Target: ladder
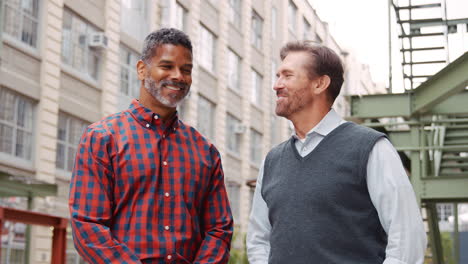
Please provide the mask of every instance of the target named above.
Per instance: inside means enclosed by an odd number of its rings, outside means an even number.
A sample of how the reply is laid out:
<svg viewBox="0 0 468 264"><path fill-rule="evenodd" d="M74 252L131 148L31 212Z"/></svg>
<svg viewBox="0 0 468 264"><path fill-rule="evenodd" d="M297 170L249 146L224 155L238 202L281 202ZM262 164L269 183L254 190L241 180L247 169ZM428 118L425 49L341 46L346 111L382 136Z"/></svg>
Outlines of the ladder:
<svg viewBox="0 0 468 264"><path fill-rule="evenodd" d="M405 91L414 89L445 66L448 62L448 31L445 7L445 0L440 0L439 2L427 3L427 1L408 0L395 2L392 0L392 4L394 8L399 29L399 38L401 43L402 65Z"/></svg>

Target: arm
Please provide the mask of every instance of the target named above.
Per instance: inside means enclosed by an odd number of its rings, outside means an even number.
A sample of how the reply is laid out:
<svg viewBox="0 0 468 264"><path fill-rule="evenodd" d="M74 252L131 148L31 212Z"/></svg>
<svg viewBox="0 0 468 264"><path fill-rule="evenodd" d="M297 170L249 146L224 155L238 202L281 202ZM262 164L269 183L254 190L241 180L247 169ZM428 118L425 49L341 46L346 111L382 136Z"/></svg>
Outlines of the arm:
<svg viewBox="0 0 468 264"><path fill-rule="evenodd" d="M373 203L378 213L381 224L388 236L388 243L386 249L386 258L383 264L411 264L415 263L420 264L424 263L424 255L427 241L424 227L414 192L406 172L403 167L397 152L388 140L386 138L378 140L370 154L367 169L367 183L370 196Z"/></svg>
<svg viewBox="0 0 468 264"><path fill-rule="evenodd" d="M79 253L87 262L99 264L104 263L141 263L136 255L125 245L115 240L112 236L109 225L111 223L113 211L112 191L113 181L113 173L107 148L111 143L109 137L89 129L83 135L79 145L75 160L70 187L69 206L71 217L70 219L75 247Z"/></svg>
<svg viewBox="0 0 468 264"><path fill-rule="evenodd" d="M270 250L270 241L269 243L271 229L271 225L268 218L268 208L261 194L261 185L263 177L263 172L264 164L262 164L257 180L256 187L253 199L253 203L250 218L247 235L247 251L249 262L252 264L267 264Z"/></svg>
<svg viewBox="0 0 468 264"><path fill-rule="evenodd" d="M200 217L201 219L201 229L204 234L204 239L200 246L194 261L194 264L222 263L227 263L229 258L229 253L233 230L233 219L230 208L224 183L224 176L218 151L214 151L212 155L214 162L214 166L212 170L211 181L209 185L210 187L205 195L204 202Z"/></svg>

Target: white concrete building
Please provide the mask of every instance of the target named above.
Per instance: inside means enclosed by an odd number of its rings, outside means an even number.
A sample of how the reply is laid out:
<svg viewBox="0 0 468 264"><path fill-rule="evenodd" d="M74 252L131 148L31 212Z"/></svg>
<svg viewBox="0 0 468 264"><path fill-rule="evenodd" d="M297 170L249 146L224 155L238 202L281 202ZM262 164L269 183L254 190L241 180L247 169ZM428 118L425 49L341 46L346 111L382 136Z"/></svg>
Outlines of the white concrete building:
<svg viewBox="0 0 468 264"><path fill-rule="evenodd" d="M181 28L190 36L194 46L193 84L190 96L180 108L182 119L197 128L216 144L222 155L226 181L236 224L236 232L245 233L253 189L246 184L255 181L261 161L271 147L289 137L291 131L286 120L276 117L274 113L275 94L272 89L276 68L280 65L279 50L286 41L305 39L313 40L331 47L345 60L348 80L334 107L344 116L349 110L345 97L357 86L362 86L365 92L372 92L375 87L367 71L355 60L348 59L328 31L327 24L320 20L315 11L306 0L271 0L267 1L237 0L2 0L0 66L0 177L0 183L13 178L19 181L57 186L57 195L39 198L30 193L30 198L1 198L0 206L11 206L68 217L67 199L74 153L83 128L105 116L126 108L132 98L139 96L139 82L136 77L135 64L139 57L143 39L148 32L166 26ZM32 227L29 257L30 263L50 263L50 229L41 227ZM69 237L67 263L80 263ZM21 261L24 246L18 246L16 257ZM2 248L9 246L7 240L2 239ZM8 196L0 187L0 196ZM19 226L17 232L27 232Z"/></svg>

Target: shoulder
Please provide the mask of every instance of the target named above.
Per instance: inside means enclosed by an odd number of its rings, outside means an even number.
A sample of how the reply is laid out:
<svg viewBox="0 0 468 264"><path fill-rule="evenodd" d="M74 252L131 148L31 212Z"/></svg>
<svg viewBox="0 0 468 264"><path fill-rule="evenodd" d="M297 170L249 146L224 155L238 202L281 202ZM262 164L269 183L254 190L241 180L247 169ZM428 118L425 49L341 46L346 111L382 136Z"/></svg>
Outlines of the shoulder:
<svg viewBox="0 0 468 264"><path fill-rule="evenodd" d="M108 116L88 126L84 132L82 139L83 141L90 140L97 140L101 141L105 140L109 141L117 127L122 126L122 123L126 121L127 116L125 110Z"/></svg>
<svg viewBox="0 0 468 264"><path fill-rule="evenodd" d="M219 152L213 143L195 128L185 123L181 120L179 120L179 128L184 137L186 137L194 141L200 147L204 150L216 155L220 156Z"/></svg>
<svg viewBox="0 0 468 264"><path fill-rule="evenodd" d="M283 153L286 148L290 143L292 139L293 138L289 138L289 139L273 147L268 153L265 159L265 162L269 162L269 160L274 159L279 157L281 153Z"/></svg>
<svg viewBox="0 0 468 264"><path fill-rule="evenodd" d="M367 140L371 139L372 140L378 140L379 138L386 137L386 135L376 130L375 129L360 125L350 121L343 124L345 132L350 134L351 135L361 137Z"/></svg>

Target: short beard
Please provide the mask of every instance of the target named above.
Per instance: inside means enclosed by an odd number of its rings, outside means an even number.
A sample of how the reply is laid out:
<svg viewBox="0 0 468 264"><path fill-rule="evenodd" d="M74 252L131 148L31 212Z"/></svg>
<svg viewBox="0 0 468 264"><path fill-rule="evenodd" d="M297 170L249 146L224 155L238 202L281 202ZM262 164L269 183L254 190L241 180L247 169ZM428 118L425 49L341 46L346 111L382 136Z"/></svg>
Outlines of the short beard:
<svg viewBox="0 0 468 264"><path fill-rule="evenodd" d="M175 108L186 98L187 92L186 93L186 95L182 98L178 100L177 99L173 97L174 101L172 102L166 98L162 95L162 89L164 85L170 85L182 87L186 92L188 89L187 85L182 83L178 83L171 81L164 80L158 83L155 81L150 77L146 77L144 80L144 86L149 93L157 100L162 104L167 107L171 108Z"/></svg>
<svg viewBox="0 0 468 264"><path fill-rule="evenodd" d="M285 105L279 106L277 103L275 110L276 115L279 116L289 119L291 115L300 111L304 108L309 104L312 103L310 99L310 98L307 97L307 88L302 88L291 94L289 96L287 100L289 101L287 105Z"/></svg>

